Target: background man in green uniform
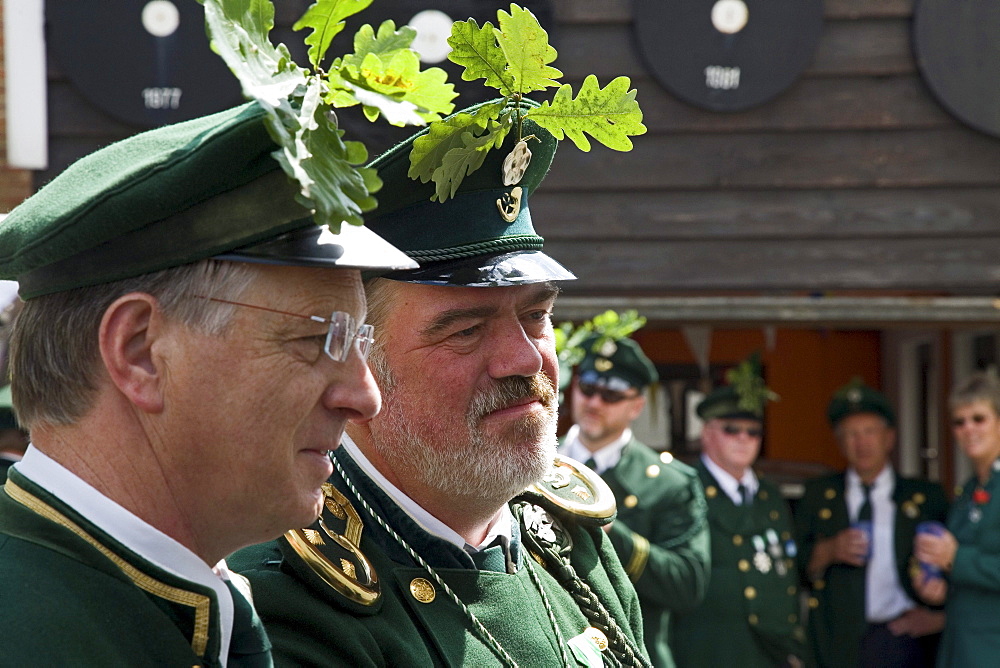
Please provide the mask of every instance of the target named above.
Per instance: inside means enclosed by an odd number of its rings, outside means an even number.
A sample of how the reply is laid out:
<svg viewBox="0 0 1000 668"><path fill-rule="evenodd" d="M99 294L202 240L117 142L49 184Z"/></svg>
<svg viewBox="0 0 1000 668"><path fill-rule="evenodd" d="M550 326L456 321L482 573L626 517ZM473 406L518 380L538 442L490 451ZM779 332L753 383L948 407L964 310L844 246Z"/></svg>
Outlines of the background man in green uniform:
<svg viewBox="0 0 1000 668"><path fill-rule="evenodd" d="M313 520L322 505L322 485L333 469L326 452L336 446L346 420L370 418L381 401L357 340L366 311L359 270L414 266L406 256L362 227L335 234L315 224L272 154L276 148L264 125L264 109L255 103L138 135L81 159L0 222L0 278L17 279L25 302L13 325L10 354L13 400L19 423L30 431L32 443L21 462L12 467L0 498L0 625L4 626L3 663L10 665L179 666L270 666L269 644L245 592L246 583L226 569L225 554Z"/></svg>
<svg viewBox="0 0 1000 668"><path fill-rule="evenodd" d="M551 134L524 118L523 136L532 135L530 163L524 172L504 167L518 142L513 132L445 203L427 203L434 186L407 178L409 141L374 161L385 184L380 194L380 207L366 223L421 260L420 270L395 273L367 284L371 319L379 331L371 365L386 401L377 418L355 421L334 457L336 471L330 480L326 510L316 524L273 543L244 550L230 559L251 581L261 615L275 645L276 660L289 665L519 665L528 666L601 665L603 649L628 666L645 663L638 600L601 526L613 517L613 497L599 478L580 464L553 462L555 452L557 364L550 316L557 289L553 282L574 277L544 253L531 225L527 200L548 169L557 143ZM517 192L516 210L499 207Z"/></svg>
<svg viewBox="0 0 1000 668"><path fill-rule="evenodd" d="M944 623L944 612L919 605L909 577L916 527L923 521L944 521L948 507L942 488L928 481L905 478L896 473L889 459L895 444L895 414L887 397L857 380L836 391L828 407L828 417L849 466L845 472L809 481L797 514L797 534L800 541L799 564L811 588L809 630L819 665L825 666L921 667L934 665L937 646ZM870 535L855 525L859 520L872 522Z"/></svg>
<svg viewBox="0 0 1000 668"><path fill-rule="evenodd" d="M782 666L808 663L804 630L799 624L799 603L791 516L777 486L758 476L752 468L761 448L764 404L774 396L763 384L756 355L728 373L729 384L715 389L697 406L697 413L705 422L701 437L703 453L696 468L704 485L711 534L712 564L708 590L703 604L691 612L675 615L671 639L677 666L696 668L708 666Z"/></svg>
<svg viewBox="0 0 1000 668"><path fill-rule="evenodd" d="M559 453L586 463L606 481L613 492L619 509L616 521L607 527L609 537L639 595L643 615L646 646L655 667L674 666L668 639L671 610L688 610L701 602L707 588L710 559L709 539L702 486L694 469L674 459L669 452L658 453L635 438L629 425L640 415L646 402L644 391L659 379L655 367L632 338L609 339L596 351L592 348L599 338L584 343L587 354L577 368L577 375L572 384L572 411L574 423L563 440Z"/></svg>

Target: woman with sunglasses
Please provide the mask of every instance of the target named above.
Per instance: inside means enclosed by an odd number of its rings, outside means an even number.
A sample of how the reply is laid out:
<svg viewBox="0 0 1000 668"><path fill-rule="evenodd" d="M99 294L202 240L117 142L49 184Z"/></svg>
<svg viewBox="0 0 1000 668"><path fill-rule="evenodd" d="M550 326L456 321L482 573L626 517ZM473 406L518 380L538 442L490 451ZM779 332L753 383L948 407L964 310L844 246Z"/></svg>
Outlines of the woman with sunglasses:
<svg viewBox="0 0 1000 668"><path fill-rule="evenodd" d="M915 540L915 555L923 568L913 571L914 585L921 597L930 604L946 603L947 620L938 658L938 666L996 665L1000 652L1000 537L1000 487L1000 391L1000 383L994 371L973 375L951 394L954 438L973 464L974 474L964 486L949 515L947 529L939 532L918 534Z"/></svg>

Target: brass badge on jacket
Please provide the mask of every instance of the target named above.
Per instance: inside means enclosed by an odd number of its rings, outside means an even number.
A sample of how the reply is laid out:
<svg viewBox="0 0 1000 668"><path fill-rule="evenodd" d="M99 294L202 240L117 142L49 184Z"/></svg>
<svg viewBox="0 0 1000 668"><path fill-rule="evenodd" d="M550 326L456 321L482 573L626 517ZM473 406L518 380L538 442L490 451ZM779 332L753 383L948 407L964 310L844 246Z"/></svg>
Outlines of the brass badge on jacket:
<svg viewBox="0 0 1000 668"><path fill-rule="evenodd" d="M324 509L313 528L298 529L287 532L284 536L294 550L325 583L350 600L363 605L373 605L381 596L377 573L369 560L360 550L360 546L363 524L357 512L342 493L329 483L323 483ZM343 533L336 532L342 526Z"/></svg>

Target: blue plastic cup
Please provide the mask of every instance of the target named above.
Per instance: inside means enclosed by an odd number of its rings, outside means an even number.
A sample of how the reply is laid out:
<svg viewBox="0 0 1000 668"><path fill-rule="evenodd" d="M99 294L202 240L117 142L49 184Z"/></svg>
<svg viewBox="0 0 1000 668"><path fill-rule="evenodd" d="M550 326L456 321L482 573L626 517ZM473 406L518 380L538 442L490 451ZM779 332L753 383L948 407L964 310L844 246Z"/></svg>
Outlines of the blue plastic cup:
<svg viewBox="0 0 1000 668"><path fill-rule="evenodd" d="M867 560L871 558L873 544L873 525L871 520L862 520L851 523L850 528L862 531L865 535L867 543L867 550L864 556L865 560Z"/></svg>
<svg viewBox="0 0 1000 668"><path fill-rule="evenodd" d="M935 521L923 521L917 525L916 530L917 535L926 534L937 536L942 536L946 532L946 528L941 522ZM921 561L920 560L919 565L924 577L925 582L934 578L939 578L943 577L941 569L934 565Z"/></svg>

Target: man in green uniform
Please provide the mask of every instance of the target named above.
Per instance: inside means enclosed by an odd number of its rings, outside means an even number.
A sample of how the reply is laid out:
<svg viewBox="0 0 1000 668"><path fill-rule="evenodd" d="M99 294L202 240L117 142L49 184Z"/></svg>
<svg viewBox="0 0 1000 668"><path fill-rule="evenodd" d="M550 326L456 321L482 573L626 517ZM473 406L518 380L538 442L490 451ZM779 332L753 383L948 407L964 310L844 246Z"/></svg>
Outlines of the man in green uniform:
<svg viewBox="0 0 1000 668"><path fill-rule="evenodd" d="M550 133L523 117L522 136L531 136L529 156L513 131L445 203L427 203L434 186L408 179L410 140L374 161L385 184L378 209L367 224L421 261L420 270L394 273L367 284L371 319L379 331L371 363L385 401L378 417L354 421L334 459L336 470L329 482L325 510L315 524L272 543L243 550L229 561L250 579L260 613L275 646L276 661L289 665L410 666L551 666L602 665L602 655L627 666L645 664L638 599L601 526L614 518L614 500L605 484L583 465L555 458L557 362L550 318L558 282L574 276L545 254L531 224L528 199L548 169L557 143Z"/></svg>
<svg viewBox="0 0 1000 668"><path fill-rule="evenodd" d="M614 494L619 510L616 521L607 527L609 537L638 594L643 615L646 646L655 667L674 666L668 638L671 611L691 609L702 601L708 582L710 551L702 485L694 469L674 459L669 452L658 453L635 438L630 427L645 405L644 391L658 379L657 370L636 342L628 338L606 341L595 351L593 347L600 339L585 342L586 355L579 365L572 386L572 411L574 423L563 440L559 453L586 463L606 481Z"/></svg>
<svg viewBox="0 0 1000 668"><path fill-rule="evenodd" d="M765 387L755 355L728 373L729 384L711 391L696 409L704 423L701 439L703 453L696 468L705 488L711 536L712 562L708 591L702 605L690 612L676 615L672 632L673 649L678 666L696 668L707 666L794 666L808 663L804 630L799 624L799 602L795 563L796 549L789 510L776 485L757 475L752 468L761 448L764 405L774 395Z"/></svg>
<svg viewBox="0 0 1000 668"><path fill-rule="evenodd" d="M25 303L13 325L10 353L13 400L19 423L30 431L32 442L22 460L11 468L0 498L0 624L5 630L2 664L30 666L271 666L269 643L253 610L245 581L229 572L223 557L237 548L274 537L317 516L323 500L322 485L333 470L327 452L336 446L346 420L371 418L381 399L363 358L369 345L360 270L413 267L409 258L366 229L346 226L338 235L316 224L272 154L277 149L264 124L265 109L252 104L137 135L78 161L0 222L0 278L17 279Z"/></svg>
<svg viewBox="0 0 1000 668"><path fill-rule="evenodd" d="M828 407L828 417L849 467L845 472L809 481L797 514L797 534L800 541L799 566L811 588L809 631L820 666L852 668L856 666L915 668L933 666L945 614L919 604L909 576L917 527L923 521L944 521L948 506L942 488L932 482L902 477L896 473L889 459L896 441L895 414L887 397L857 380L836 391Z"/></svg>

